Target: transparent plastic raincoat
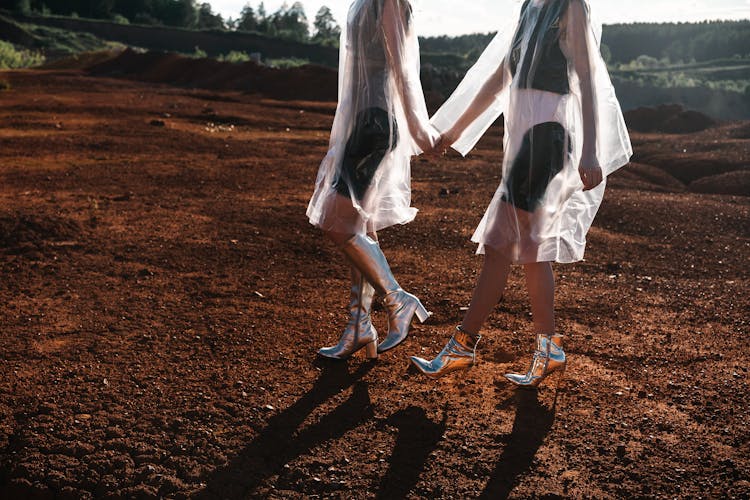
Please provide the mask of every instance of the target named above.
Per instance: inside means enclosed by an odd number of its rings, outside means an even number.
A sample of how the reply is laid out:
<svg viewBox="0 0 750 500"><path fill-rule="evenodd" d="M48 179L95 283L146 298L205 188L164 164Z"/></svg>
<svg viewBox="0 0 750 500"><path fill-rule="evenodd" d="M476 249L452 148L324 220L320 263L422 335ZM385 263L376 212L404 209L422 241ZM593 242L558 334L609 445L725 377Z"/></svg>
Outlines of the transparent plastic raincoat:
<svg viewBox="0 0 750 500"><path fill-rule="evenodd" d="M311 223L327 231L350 234L376 231L395 224L404 224L414 219L418 209L411 207L410 176L410 157L435 144L439 135L429 121L419 75L419 50L411 6L407 0L357 0L350 6L347 24L341 36L339 78L339 100L331 133L328 152L319 169L314 193L308 207L307 214Z"/></svg>
<svg viewBox="0 0 750 500"><path fill-rule="evenodd" d="M450 98L433 117L432 122L441 133L447 131L463 116L463 132L451 146L463 155L467 154L493 122L503 113L505 122L502 180L471 240L480 244L478 254L488 246L503 252L515 263L554 261L566 263L581 260L584 254L587 233L602 200L607 176L629 161L632 150L620 107L599 49L601 26L592 21L588 2L584 0L525 0L509 29L500 30ZM585 192L579 171L599 166L605 180L595 188Z"/></svg>

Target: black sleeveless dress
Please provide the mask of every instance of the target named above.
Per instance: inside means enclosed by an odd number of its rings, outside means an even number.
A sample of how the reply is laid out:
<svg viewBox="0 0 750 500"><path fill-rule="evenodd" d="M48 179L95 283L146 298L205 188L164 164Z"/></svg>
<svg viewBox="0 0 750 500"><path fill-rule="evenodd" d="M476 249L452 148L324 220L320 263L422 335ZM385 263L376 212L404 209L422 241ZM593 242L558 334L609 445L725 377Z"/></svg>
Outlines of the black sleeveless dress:
<svg viewBox="0 0 750 500"><path fill-rule="evenodd" d="M521 18L511 46L509 61L509 67L515 86L522 89L532 89L564 95L569 93L568 62L560 46L560 22L568 7L570 0L552 0L539 7L526 0L522 7ZM506 180L508 191L501 199L524 211L532 212L539 206L551 181L564 168L565 154L570 151L570 145L566 140L566 131L559 122L545 122L534 126L525 133L519 152L514 159Z"/></svg>

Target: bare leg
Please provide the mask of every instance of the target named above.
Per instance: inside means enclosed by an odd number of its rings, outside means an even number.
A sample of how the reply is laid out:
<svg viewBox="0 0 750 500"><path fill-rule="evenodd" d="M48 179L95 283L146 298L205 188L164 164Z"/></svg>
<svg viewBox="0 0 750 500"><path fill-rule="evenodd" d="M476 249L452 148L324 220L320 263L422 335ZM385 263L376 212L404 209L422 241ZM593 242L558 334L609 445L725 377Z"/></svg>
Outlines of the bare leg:
<svg viewBox="0 0 750 500"><path fill-rule="evenodd" d="M536 387L550 375L557 372L563 374L568 361L562 347L563 336L555 334L554 307L554 278L551 262L538 262L525 265L527 285L531 303L534 327L536 332L536 349L530 367L526 373L508 373L504 376L512 383L522 387Z"/></svg>
<svg viewBox="0 0 750 500"><path fill-rule="evenodd" d="M352 238L355 235L352 233L343 233L331 231L324 231L326 235L337 247L341 247L345 242Z"/></svg>
<svg viewBox="0 0 750 500"><path fill-rule="evenodd" d="M467 333L476 336L484 323L504 293L510 269L510 260L503 254L489 247L485 247L485 257L483 266L473 294L469 308L460 327Z"/></svg>
<svg viewBox="0 0 750 500"><path fill-rule="evenodd" d="M489 247L485 247L486 253L480 276L477 282L469 308L460 327L437 357L432 360L428 360L414 356L410 358L412 363L423 373L432 378L437 378L454 371L467 369L474 365L476 357L476 347L480 339L479 332L483 324L504 293L510 269L511 261L501 253Z"/></svg>
<svg viewBox="0 0 750 500"><path fill-rule="evenodd" d="M555 331L554 304L554 276L550 262L538 262L524 265L525 270L527 286L530 299L535 333L545 335L553 335ZM552 337L552 340L556 345L562 347L562 337Z"/></svg>

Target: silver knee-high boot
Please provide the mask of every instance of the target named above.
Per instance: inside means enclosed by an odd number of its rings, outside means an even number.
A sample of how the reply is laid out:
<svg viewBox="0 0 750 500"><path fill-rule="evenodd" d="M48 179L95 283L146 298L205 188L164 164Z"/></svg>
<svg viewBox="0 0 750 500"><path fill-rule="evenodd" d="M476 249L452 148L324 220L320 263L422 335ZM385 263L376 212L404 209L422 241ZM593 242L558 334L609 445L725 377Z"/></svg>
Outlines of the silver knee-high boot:
<svg viewBox="0 0 750 500"><path fill-rule="evenodd" d="M557 384L562 380L567 363L566 356L564 350L552 341L552 337L562 337L562 335L549 335L537 334L536 347L530 368L526 374L511 373L505 374L506 379L515 384L521 387L533 388L538 386L544 379L556 372L560 374Z"/></svg>
<svg viewBox="0 0 750 500"><path fill-rule="evenodd" d="M350 315L348 323L343 332L337 345L320 349L317 353L324 357L343 360L348 358L362 348L366 348L366 356L370 359L377 359L377 348L378 334L371 321L370 312L374 294L374 289L353 265L351 271L351 291L349 307Z"/></svg>
<svg viewBox="0 0 750 500"><path fill-rule="evenodd" d="M424 374L432 378L438 378L452 372L462 370L467 370L475 364L476 360L476 348L482 336L478 335L473 337L467 333L459 326L456 333L454 334L443 349L434 359L429 361L419 357L413 356L410 358L412 363Z"/></svg>
<svg viewBox="0 0 750 500"><path fill-rule="evenodd" d="M384 341L378 345L377 352L382 353L396 347L407 337L412 318L416 315L421 322L426 321L430 314L421 303L417 297L404 291L393 276L385 256L377 243L366 235L357 234L344 243L341 248L344 253L376 290L380 294L384 296L384 301L389 319L389 329L388 334Z"/></svg>

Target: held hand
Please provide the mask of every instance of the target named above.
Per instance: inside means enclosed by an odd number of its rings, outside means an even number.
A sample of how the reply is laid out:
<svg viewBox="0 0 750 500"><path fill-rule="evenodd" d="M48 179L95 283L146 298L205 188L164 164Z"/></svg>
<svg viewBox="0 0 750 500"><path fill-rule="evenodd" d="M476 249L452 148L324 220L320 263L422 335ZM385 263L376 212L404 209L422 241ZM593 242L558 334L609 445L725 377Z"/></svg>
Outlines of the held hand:
<svg viewBox="0 0 750 500"><path fill-rule="evenodd" d="M431 127L429 129L422 131L415 136L414 139L418 146L424 153L428 153L438 146L440 144L442 137L437 130Z"/></svg>
<svg viewBox="0 0 750 500"><path fill-rule="evenodd" d="M593 189L601 183L603 179L603 174L601 168L597 166L584 166L582 163L579 169L579 173L584 186L584 191L587 191Z"/></svg>
<svg viewBox="0 0 750 500"><path fill-rule="evenodd" d="M442 133L441 138L443 146L447 148L453 145L458 139L461 135L454 129L452 128Z"/></svg>
<svg viewBox="0 0 750 500"><path fill-rule="evenodd" d="M433 149L434 145L434 141L430 136L420 134L414 138L417 145L422 151L424 153L428 153Z"/></svg>

